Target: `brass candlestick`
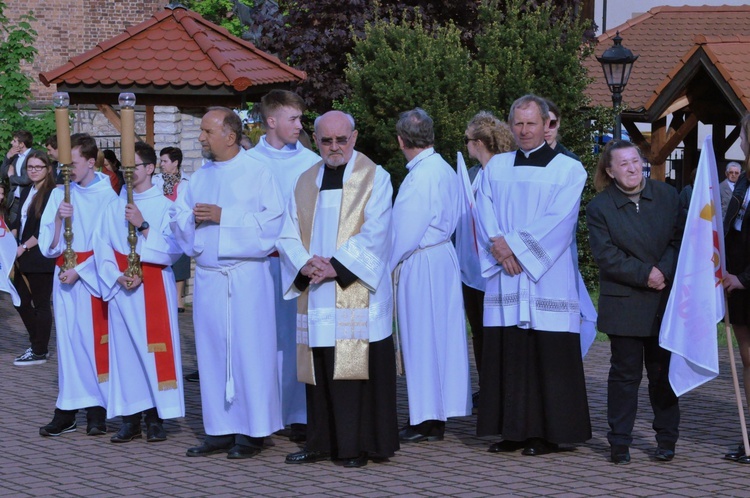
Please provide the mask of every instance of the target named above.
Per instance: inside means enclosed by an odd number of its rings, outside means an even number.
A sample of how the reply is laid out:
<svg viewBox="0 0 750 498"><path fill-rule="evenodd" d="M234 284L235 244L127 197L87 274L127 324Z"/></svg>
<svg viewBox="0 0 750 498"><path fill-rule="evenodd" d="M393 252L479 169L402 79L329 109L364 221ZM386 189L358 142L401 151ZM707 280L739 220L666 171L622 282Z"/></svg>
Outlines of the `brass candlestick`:
<svg viewBox="0 0 750 498"><path fill-rule="evenodd" d="M58 144L58 160L62 166L62 170L64 182L64 202L70 203L70 168L72 162L69 117L69 111L68 109L70 100L67 92L56 92L53 97L53 102L55 109L56 132ZM73 235L72 228L72 218L69 217L64 219L64 234L65 248L63 252L63 263L61 266L61 272L74 268L77 264L77 255L72 248Z"/></svg>
<svg viewBox="0 0 750 498"><path fill-rule="evenodd" d="M134 108L136 99L134 93L121 93L119 96L121 127L121 154L125 180L128 204L133 204L133 177L135 165L135 133ZM130 250L128 256L128 268L125 270L124 275L131 278L135 276L142 278L142 270L140 262L140 256L136 253L137 239L136 228L132 223L128 223L128 236L127 238Z"/></svg>

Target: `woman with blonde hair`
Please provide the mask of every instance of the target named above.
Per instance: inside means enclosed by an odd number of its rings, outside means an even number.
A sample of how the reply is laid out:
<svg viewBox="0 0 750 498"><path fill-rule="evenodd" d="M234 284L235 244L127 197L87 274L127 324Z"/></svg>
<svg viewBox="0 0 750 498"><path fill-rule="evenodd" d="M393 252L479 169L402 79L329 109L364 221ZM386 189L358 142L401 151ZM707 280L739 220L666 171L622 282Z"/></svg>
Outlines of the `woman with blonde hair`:
<svg viewBox="0 0 750 498"><path fill-rule="evenodd" d="M457 229L457 251L461 268L462 288L466 314L472 331L472 340L476 367L481 379L482 348L483 342L483 308L485 280L481 275L477 253L470 247L463 247L462 243L463 237L458 237L459 233L475 233L469 217L462 216ZM466 129L464 139L470 157L480 162L468 171L474 197L480 185L483 170L494 156L517 148L510 127L489 111L481 111L470 120ZM476 408L478 392L474 394L473 403ZM476 242L475 236L472 244L465 244L472 247Z"/></svg>

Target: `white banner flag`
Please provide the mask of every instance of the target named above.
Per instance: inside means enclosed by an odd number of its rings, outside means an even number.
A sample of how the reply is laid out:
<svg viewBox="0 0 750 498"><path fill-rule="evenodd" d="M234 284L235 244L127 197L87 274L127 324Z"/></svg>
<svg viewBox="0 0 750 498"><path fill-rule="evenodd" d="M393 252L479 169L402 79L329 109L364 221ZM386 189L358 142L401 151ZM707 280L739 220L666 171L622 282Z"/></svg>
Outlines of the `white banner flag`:
<svg viewBox="0 0 750 498"><path fill-rule="evenodd" d="M10 293L14 306L20 306L21 302L18 294L10 279L10 273L13 267L17 252L17 244L15 239L2 218L0 216L0 291Z"/></svg>
<svg viewBox="0 0 750 498"><path fill-rule="evenodd" d="M462 153L457 152L457 171L459 183L459 194L461 198L461 206L460 217L456 229L455 245L461 271L462 282L468 286L483 291L485 287L485 279L481 275L479 263L477 235L475 198L471 182Z"/></svg>
<svg viewBox="0 0 750 498"><path fill-rule="evenodd" d="M670 384L678 397L716 377L719 371L716 323L724 318L724 293L722 283L724 272L724 257L723 226L717 168L711 137L707 136L703 145L697 171L673 284L660 331L660 346L672 352L669 375Z"/></svg>

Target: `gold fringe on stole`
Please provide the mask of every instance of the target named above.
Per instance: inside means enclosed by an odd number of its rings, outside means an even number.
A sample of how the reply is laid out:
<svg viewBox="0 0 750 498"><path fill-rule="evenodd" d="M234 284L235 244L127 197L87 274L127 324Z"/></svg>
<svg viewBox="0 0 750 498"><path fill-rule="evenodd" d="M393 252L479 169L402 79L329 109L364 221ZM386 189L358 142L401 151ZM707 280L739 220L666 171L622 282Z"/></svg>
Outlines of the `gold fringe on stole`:
<svg viewBox="0 0 750 498"><path fill-rule="evenodd" d="M98 377L98 382L101 383L108 382L109 380L109 373L105 373L107 374L99 374Z"/></svg>
<svg viewBox="0 0 750 498"><path fill-rule="evenodd" d="M163 391L177 389L177 381L176 380L172 380L168 381L158 382L158 389L159 391Z"/></svg>
<svg viewBox="0 0 750 498"><path fill-rule="evenodd" d="M165 352L167 351L166 344L164 343L154 343L148 345L148 352L150 353L161 352Z"/></svg>
<svg viewBox="0 0 750 498"><path fill-rule="evenodd" d="M337 241L337 248L359 232L364 221L364 210L371 196L376 169L375 163L359 152L349 178L343 186ZM369 339L356 338L353 331L351 338L341 338L337 332L335 351L334 380L369 379ZM317 183L317 177L321 167L325 167L321 161L305 172L299 178L295 192L300 233L303 246L309 251L319 190ZM358 323L354 310L360 310L359 316L367 317L369 310L369 290L358 281L344 289L335 282L337 319L336 328L338 332L342 328L367 327L367 323ZM308 344L298 344L297 353L298 381L315 385L315 376L312 361L312 351ZM298 314L308 315L309 287L298 298ZM348 319L339 319L340 315L346 315L349 309Z"/></svg>

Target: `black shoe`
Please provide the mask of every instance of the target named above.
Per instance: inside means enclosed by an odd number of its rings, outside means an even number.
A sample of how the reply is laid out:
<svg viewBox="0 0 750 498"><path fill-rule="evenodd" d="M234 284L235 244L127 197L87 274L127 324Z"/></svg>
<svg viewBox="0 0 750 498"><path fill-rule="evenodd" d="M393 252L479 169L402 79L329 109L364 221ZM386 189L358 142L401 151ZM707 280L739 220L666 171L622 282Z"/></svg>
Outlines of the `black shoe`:
<svg viewBox="0 0 750 498"><path fill-rule="evenodd" d="M91 422L87 424L87 436L95 436L102 435L107 433L107 428L105 422Z"/></svg>
<svg viewBox="0 0 750 498"><path fill-rule="evenodd" d="M111 437L110 441L114 443L123 443L131 441L136 438L141 438L142 436L140 422L136 424L136 423L123 422L123 423L118 431L115 435Z"/></svg>
<svg viewBox="0 0 750 498"><path fill-rule="evenodd" d="M441 441L445 438L441 435L425 435L419 432L412 426L407 426L399 432L399 441L407 443L415 443L425 441L432 442L437 441Z"/></svg>
<svg viewBox="0 0 750 498"><path fill-rule="evenodd" d="M735 450L725 454L724 459L733 461L737 461L741 458L746 456L743 443L740 443Z"/></svg>
<svg viewBox="0 0 750 498"><path fill-rule="evenodd" d="M197 370L185 376L184 375L185 380L189 382L199 382L199 371Z"/></svg>
<svg viewBox="0 0 750 498"><path fill-rule="evenodd" d="M257 455L261 452L261 448L256 447L252 446L240 445L234 445L229 451L227 455L227 459L244 459L253 457Z"/></svg>
<svg viewBox="0 0 750 498"><path fill-rule="evenodd" d="M326 460L330 458L330 454L325 452L311 451L304 450L302 451L288 454L285 459L285 462L289 464L296 464L311 463L323 460Z"/></svg>
<svg viewBox="0 0 750 498"><path fill-rule="evenodd" d="M164 441L168 438L166 432L164 429L162 424L158 422L153 422L148 424L147 433L147 442L157 442Z"/></svg>
<svg viewBox="0 0 750 498"><path fill-rule="evenodd" d="M487 451L493 453L510 452L514 452L525 447L525 441L516 441L504 440L499 442L491 444Z"/></svg>
<svg viewBox="0 0 750 498"><path fill-rule="evenodd" d="M343 467L348 468L360 468L366 466L368 462L368 458L367 454L363 454L357 457L349 459L345 459L343 463Z"/></svg>
<svg viewBox="0 0 750 498"><path fill-rule="evenodd" d="M307 424L292 423L290 428L289 437L288 435L289 441L297 443L306 442Z"/></svg>
<svg viewBox="0 0 750 498"><path fill-rule="evenodd" d="M45 426L41 427L38 432L42 436L59 436L65 433L76 431L77 427L76 421L62 418L55 416L51 422Z"/></svg>
<svg viewBox="0 0 750 498"><path fill-rule="evenodd" d="M531 438L527 440L524 448L521 455L530 456L538 456L548 454L553 452L557 450L557 445L546 441L540 438Z"/></svg>
<svg viewBox="0 0 750 498"><path fill-rule="evenodd" d="M669 447L663 446L660 445L657 449L655 455L655 459L666 462L673 460L675 453L674 449Z"/></svg>
<svg viewBox="0 0 750 498"><path fill-rule="evenodd" d="M629 464L631 459L629 451L629 447L624 445L612 445L611 448L611 461L616 464Z"/></svg>
<svg viewBox="0 0 750 498"><path fill-rule="evenodd" d="M218 453L227 452L231 445L216 446L208 443L204 441L200 446L192 447L187 450L186 455L189 457L193 457L206 456Z"/></svg>
<svg viewBox="0 0 750 498"><path fill-rule="evenodd" d="M178 307L178 313L185 313L185 311L186 311L184 307Z"/></svg>

